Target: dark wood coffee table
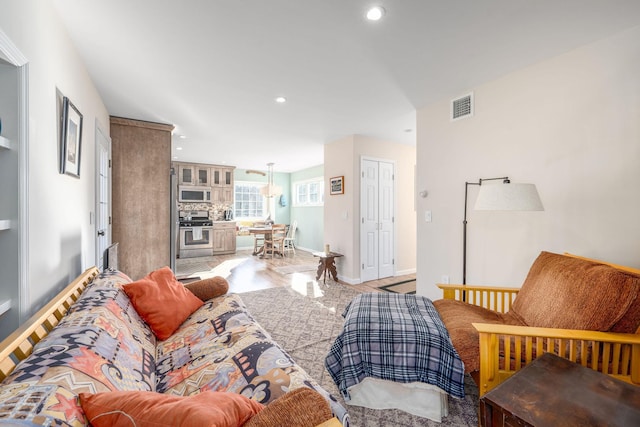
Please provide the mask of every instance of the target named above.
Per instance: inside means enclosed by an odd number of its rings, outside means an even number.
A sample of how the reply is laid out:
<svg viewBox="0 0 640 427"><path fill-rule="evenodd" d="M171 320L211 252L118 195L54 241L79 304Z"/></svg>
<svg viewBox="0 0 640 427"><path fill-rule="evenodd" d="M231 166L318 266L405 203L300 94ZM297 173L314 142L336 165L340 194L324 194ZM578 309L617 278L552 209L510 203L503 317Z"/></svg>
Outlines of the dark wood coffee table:
<svg viewBox="0 0 640 427"><path fill-rule="evenodd" d="M545 354L484 395L480 400L480 425L488 427L503 426L624 426L640 426L640 387L632 385L574 363L549 353Z"/></svg>

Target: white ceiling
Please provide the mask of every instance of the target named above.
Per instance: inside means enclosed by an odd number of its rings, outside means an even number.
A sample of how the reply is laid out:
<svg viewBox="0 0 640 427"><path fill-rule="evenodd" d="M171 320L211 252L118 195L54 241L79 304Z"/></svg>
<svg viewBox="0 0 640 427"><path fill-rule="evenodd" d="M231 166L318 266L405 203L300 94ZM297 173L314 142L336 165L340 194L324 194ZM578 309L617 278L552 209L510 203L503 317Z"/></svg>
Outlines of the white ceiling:
<svg viewBox="0 0 640 427"><path fill-rule="evenodd" d="M266 164L273 161L277 172L295 171L323 163L323 144L354 133L401 143L416 144L415 111L437 101L465 94L478 85L517 69L640 24L640 0L190 0L53 0L111 115L175 125L172 154L180 160L234 165L241 168L266 170ZM387 9L382 22L368 22L364 17L366 9L375 3ZM287 97L287 104L274 103L277 96Z"/></svg>

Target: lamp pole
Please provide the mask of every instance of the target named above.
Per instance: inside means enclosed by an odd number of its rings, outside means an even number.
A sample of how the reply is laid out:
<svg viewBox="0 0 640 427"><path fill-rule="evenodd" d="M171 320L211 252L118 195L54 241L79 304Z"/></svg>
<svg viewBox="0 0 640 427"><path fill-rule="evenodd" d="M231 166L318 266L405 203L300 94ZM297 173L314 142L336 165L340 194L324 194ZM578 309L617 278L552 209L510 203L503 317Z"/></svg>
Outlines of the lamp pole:
<svg viewBox="0 0 640 427"><path fill-rule="evenodd" d="M465 182L465 195L464 208L463 231L463 277L462 284L466 286L466 269L467 247L467 215L468 193L468 189L469 185L476 185L481 186L483 181L502 180L505 184L510 182L509 177L496 177L498 178L479 179L478 182ZM463 301L466 301L466 292L463 291Z"/></svg>

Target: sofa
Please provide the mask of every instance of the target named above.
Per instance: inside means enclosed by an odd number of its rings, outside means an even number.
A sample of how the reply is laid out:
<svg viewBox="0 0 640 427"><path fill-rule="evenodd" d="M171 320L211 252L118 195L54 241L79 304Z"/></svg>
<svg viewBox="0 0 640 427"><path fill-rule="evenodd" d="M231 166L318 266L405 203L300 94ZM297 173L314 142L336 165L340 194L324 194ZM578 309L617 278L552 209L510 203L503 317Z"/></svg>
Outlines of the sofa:
<svg viewBox="0 0 640 427"><path fill-rule="evenodd" d="M549 352L633 384L640 385L640 270L567 254L558 254L542 251L533 263L521 288L439 284L444 293L444 298L433 302L449 333L454 346L464 363L466 372L471 374L479 388L480 395L485 394L543 353Z"/></svg>
<svg viewBox="0 0 640 427"><path fill-rule="evenodd" d="M251 316L239 295L227 293L203 300L177 281L168 268L163 268L173 300L156 300L147 290L164 289L155 272L135 283L122 272L108 271L101 273L94 267L80 276L0 345L0 425L84 426L115 425L149 425L241 425L256 427L268 425L311 425L334 426L349 425L346 410L290 357ZM210 418L219 416L222 421L213 423ZM200 419L207 420L207 424L198 424ZM187 313L186 319L181 318L180 312Z"/></svg>

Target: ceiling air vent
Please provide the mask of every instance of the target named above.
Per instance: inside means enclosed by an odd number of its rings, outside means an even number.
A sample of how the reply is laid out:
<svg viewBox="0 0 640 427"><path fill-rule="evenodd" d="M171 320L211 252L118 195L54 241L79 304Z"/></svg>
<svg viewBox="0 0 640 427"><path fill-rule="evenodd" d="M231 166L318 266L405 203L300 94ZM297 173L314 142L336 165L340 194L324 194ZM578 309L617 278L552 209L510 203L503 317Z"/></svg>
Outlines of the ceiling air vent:
<svg viewBox="0 0 640 427"><path fill-rule="evenodd" d="M473 116L473 92L462 97L455 99L451 101L451 121L453 121Z"/></svg>

